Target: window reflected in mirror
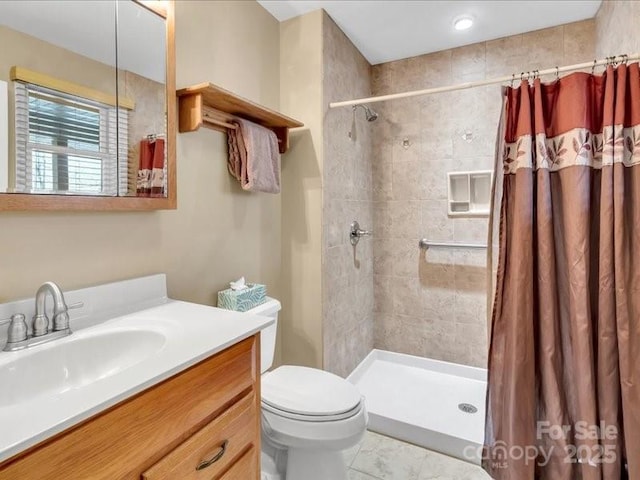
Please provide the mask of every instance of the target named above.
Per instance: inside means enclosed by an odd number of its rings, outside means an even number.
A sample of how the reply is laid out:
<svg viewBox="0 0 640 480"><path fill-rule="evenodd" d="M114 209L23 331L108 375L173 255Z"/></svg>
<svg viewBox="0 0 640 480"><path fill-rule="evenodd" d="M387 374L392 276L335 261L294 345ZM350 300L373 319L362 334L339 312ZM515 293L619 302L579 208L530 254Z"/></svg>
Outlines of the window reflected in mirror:
<svg viewBox="0 0 640 480"><path fill-rule="evenodd" d="M16 159L14 191L25 193L76 194L87 195L118 195L119 188L126 187L126 183L118 186L117 129L127 127L126 122L116 126L118 112L115 105L108 105L33 84L16 81L14 85L15 95L15 151Z"/></svg>

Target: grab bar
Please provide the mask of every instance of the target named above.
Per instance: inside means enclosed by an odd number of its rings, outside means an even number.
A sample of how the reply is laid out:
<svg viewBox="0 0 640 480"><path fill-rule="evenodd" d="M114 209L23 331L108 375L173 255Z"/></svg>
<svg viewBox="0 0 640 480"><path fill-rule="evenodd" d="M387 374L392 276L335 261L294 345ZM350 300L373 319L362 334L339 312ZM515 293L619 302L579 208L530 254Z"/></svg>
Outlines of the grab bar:
<svg viewBox="0 0 640 480"><path fill-rule="evenodd" d="M437 248L443 248L466 249L486 249L487 245L482 244L460 243L449 243L433 242L424 238L419 241L419 245L420 249L427 250L432 247Z"/></svg>

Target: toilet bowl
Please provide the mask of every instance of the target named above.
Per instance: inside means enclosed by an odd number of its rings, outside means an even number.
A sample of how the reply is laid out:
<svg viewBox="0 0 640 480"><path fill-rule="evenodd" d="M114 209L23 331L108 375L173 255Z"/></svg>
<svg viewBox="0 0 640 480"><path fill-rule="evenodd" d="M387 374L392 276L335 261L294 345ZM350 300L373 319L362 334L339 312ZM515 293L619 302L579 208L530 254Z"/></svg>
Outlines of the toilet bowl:
<svg viewBox="0 0 640 480"><path fill-rule="evenodd" d="M315 368L285 365L268 372L273 363L278 313L281 307L277 300L269 298L267 302L247 312L274 318L276 323L261 332L261 367L262 439L263 480L346 480L347 468L344 458L343 451L356 445L361 439L366 429L368 418L364 402L356 387L339 376Z"/></svg>

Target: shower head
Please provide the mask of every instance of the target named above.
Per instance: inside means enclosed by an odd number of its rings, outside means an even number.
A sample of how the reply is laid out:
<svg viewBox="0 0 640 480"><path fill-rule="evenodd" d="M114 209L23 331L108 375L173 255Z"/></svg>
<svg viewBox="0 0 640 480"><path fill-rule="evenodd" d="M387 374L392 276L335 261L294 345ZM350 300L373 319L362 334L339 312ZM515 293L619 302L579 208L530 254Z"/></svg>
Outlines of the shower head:
<svg viewBox="0 0 640 480"><path fill-rule="evenodd" d="M352 119L352 125L348 135L354 142L356 139L356 111L359 106L365 111L365 117L368 122L375 122L378 118L378 114L366 105L362 104L357 104L352 107L353 116Z"/></svg>
<svg viewBox="0 0 640 480"><path fill-rule="evenodd" d="M354 105L353 108L354 112L359 107L360 107L364 110L366 119L369 122L373 122L377 120L378 118L378 114L369 107L368 106L363 104L358 104L360 105Z"/></svg>

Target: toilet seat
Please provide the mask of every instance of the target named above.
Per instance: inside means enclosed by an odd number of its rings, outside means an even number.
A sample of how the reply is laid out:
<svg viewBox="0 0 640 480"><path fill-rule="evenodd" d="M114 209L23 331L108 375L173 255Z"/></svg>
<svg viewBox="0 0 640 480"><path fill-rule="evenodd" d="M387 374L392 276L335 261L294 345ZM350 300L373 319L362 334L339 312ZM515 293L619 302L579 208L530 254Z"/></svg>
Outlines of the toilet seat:
<svg viewBox="0 0 640 480"><path fill-rule="evenodd" d="M265 402L262 402L262 410L284 418L307 422L326 422L344 420L352 417L358 414L363 407L363 403L361 402L352 409L346 412L340 414L330 415L322 415L302 414L294 413L279 409Z"/></svg>
<svg viewBox="0 0 640 480"><path fill-rule="evenodd" d="M308 422L319 422L336 421L354 417L363 407L363 401L356 387L341 377L318 369L295 366L282 366L262 376L262 405L263 409L281 417Z"/></svg>

